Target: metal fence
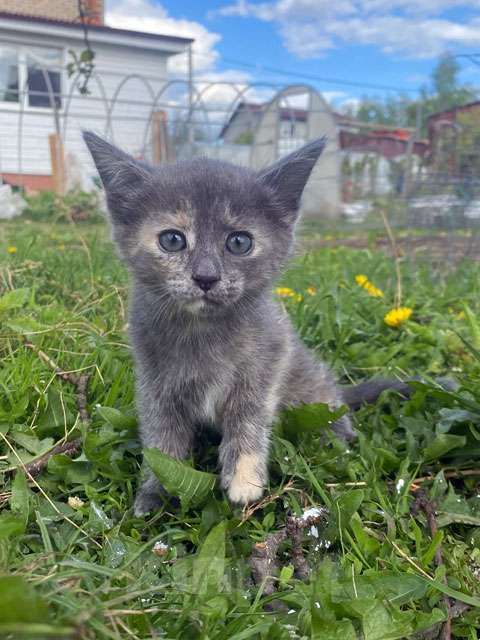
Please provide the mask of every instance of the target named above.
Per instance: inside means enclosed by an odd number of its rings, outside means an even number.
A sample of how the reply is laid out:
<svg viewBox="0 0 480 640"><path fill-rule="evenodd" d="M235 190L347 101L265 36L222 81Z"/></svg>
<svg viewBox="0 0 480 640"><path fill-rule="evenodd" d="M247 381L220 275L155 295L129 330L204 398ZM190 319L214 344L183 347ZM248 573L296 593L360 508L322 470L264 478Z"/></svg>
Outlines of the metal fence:
<svg viewBox="0 0 480 640"><path fill-rule="evenodd" d="M419 118L416 128L362 122L335 112L318 91L307 85L280 86L266 83L243 85L224 82L195 82L137 75L106 77L95 71L90 79L88 96L78 92L80 77L74 78L62 92L52 84L51 69L38 68L44 83L42 91L35 90L26 83L9 102L0 102L0 171L4 182L31 189L48 187L60 191L76 188L90 188L95 172L80 136L81 128L92 129L139 158L159 163L201 155L234 162L258 169L319 136L327 135L328 144L312 175L304 199L304 215L320 224L333 224L365 229L381 225L380 209L387 213L393 227L408 229L429 229L455 235L458 229L475 229L480 220L480 148L480 106L457 112L450 110L444 118L434 118L427 137L422 138Z"/></svg>

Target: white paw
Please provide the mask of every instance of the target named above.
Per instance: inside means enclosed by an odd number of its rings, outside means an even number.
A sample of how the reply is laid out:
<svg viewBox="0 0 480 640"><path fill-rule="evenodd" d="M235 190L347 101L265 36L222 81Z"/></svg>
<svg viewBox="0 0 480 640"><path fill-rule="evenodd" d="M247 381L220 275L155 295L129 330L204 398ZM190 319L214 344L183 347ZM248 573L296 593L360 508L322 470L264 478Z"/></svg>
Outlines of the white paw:
<svg viewBox="0 0 480 640"><path fill-rule="evenodd" d="M258 471L259 460L257 456L253 454L245 454L239 457L234 475L228 489L228 496L231 502L245 504L258 500L263 495L263 483Z"/></svg>

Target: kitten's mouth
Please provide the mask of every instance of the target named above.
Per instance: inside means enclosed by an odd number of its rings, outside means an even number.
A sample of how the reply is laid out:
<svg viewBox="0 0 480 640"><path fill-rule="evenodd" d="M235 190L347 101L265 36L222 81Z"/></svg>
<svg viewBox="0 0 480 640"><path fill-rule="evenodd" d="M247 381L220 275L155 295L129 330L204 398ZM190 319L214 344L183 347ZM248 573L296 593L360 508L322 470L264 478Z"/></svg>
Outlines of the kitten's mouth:
<svg viewBox="0 0 480 640"><path fill-rule="evenodd" d="M185 308L192 313L202 313L206 312L210 309L218 308L222 306L222 303L218 300L213 298L206 293L201 296L202 297L192 299L185 304Z"/></svg>
<svg viewBox="0 0 480 640"><path fill-rule="evenodd" d="M210 298L206 292L202 297L202 299L201 300L208 305L214 305L219 306L221 303L217 300L211 297Z"/></svg>

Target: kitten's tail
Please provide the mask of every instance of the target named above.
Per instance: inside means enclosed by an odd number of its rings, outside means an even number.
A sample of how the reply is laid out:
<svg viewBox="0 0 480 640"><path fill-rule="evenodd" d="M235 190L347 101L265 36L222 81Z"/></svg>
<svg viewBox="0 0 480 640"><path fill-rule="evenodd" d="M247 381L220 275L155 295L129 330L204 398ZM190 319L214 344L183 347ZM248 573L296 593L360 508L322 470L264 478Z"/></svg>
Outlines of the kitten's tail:
<svg viewBox="0 0 480 640"><path fill-rule="evenodd" d="M351 386L346 386L342 387L342 394L344 402L353 410L357 410L364 404L373 404L384 390L391 390L395 391L405 398L409 398L415 390L408 382L391 379L383 379L379 378L364 382ZM458 384L450 378L438 378L436 381L442 389L449 391L454 391L458 388ZM421 378L414 378L410 381L421 381Z"/></svg>

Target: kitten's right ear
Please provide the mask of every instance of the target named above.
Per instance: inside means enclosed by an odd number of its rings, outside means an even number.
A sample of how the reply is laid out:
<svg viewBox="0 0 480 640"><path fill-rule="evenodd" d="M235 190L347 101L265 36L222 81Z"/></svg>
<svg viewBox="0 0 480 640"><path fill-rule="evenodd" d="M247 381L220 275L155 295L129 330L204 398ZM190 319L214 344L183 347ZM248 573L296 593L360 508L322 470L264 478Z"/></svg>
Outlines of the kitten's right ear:
<svg viewBox="0 0 480 640"><path fill-rule="evenodd" d="M278 161L274 164L261 171L258 175L259 180L274 191L279 201L287 211L287 219L292 223L296 220L303 191L311 173L326 144L326 138L324 137L311 142Z"/></svg>
<svg viewBox="0 0 480 640"><path fill-rule="evenodd" d="M152 169L147 165L137 161L133 157L107 142L92 132L83 130L83 137L94 161L107 195L108 205L114 221L126 223L133 221L131 204L145 192L152 179Z"/></svg>

